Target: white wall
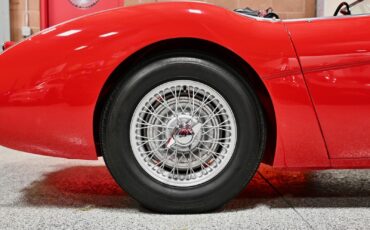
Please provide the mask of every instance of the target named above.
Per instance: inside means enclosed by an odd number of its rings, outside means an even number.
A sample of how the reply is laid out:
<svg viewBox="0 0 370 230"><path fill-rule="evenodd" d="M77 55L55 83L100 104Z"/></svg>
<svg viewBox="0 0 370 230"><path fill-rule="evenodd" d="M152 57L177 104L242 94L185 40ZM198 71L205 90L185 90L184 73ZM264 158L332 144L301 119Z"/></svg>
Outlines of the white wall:
<svg viewBox="0 0 370 230"><path fill-rule="evenodd" d="M317 15L318 17L329 16L333 16L334 13L339 4L345 0L317 0Z"/></svg>
<svg viewBox="0 0 370 230"><path fill-rule="evenodd" d="M10 40L10 30L9 5L9 1L7 0L0 0L0 45L4 44L2 43ZM0 53L2 50L0 46L0 48Z"/></svg>

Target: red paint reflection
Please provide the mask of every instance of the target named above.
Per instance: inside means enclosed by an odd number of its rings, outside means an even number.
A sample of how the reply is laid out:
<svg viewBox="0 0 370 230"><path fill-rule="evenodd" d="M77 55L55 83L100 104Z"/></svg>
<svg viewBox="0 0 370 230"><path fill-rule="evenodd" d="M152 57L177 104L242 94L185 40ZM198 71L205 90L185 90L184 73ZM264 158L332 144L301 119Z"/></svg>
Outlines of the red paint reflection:
<svg viewBox="0 0 370 230"><path fill-rule="evenodd" d="M96 205L122 208L127 206L129 202L132 206L134 201L116 183L105 166L79 166L68 168L45 175L43 180L34 182L29 187L24 190L25 194L25 201L34 205L50 205L63 206L86 205ZM273 198L279 196L259 174L256 174L245 190L235 199L239 200L241 199L268 198ZM285 183L288 181L298 184L300 183L305 184L305 177L303 173L282 172L274 170L266 166L261 166L259 171L275 183Z"/></svg>
<svg viewBox="0 0 370 230"><path fill-rule="evenodd" d="M89 167L77 167L69 168L64 170L49 174L46 179L43 183L47 185L52 186L58 190L63 193L87 194L94 195L100 195L121 196L126 194L115 182L111 176L107 168L103 166Z"/></svg>
<svg viewBox="0 0 370 230"><path fill-rule="evenodd" d="M298 200L296 205L306 206L330 207L334 206L343 207L353 207L365 205L357 202L356 199L347 199L357 197L366 199L369 195L369 183L368 171L362 171L357 170L355 175L351 170L322 171L318 172L312 171L295 171L277 170L262 164L257 173L246 188L232 201L224 209L229 210L252 208L261 204L265 204L280 207L286 207L285 203L271 202L282 196L292 199L297 198ZM44 179L34 182L30 186L23 190L24 195L23 200L26 204L38 206L78 207L85 206L119 208L133 208L137 209L141 206L119 187L113 179L105 166L79 166L67 168L45 175ZM299 202L302 198L311 199L311 202ZM335 202L334 204L332 200L336 198L344 198Z"/></svg>
<svg viewBox="0 0 370 230"><path fill-rule="evenodd" d="M135 201L122 190L115 182L105 166L80 166L68 168L45 175L45 179L32 183L30 186L23 190L23 202L28 205L41 206L74 207L76 208L87 207L129 208L139 208L137 202Z"/></svg>
<svg viewBox="0 0 370 230"><path fill-rule="evenodd" d="M309 173L300 171L290 171L273 169L272 167L262 164L259 168L257 173L248 185L239 196L238 198L245 198L249 197L262 198L270 198L277 197L282 194L276 191L277 188L280 192L280 189L287 187L295 194L302 194L306 192L309 185L308 178Z"/></svg>

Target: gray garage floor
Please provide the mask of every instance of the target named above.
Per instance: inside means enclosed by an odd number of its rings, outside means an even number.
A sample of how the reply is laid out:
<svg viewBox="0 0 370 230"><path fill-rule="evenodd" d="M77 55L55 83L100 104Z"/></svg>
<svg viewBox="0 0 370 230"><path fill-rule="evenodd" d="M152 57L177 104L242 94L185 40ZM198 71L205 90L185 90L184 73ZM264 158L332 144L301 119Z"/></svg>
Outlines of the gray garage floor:
<svg viewBox="0 0 370 230"><path fill-rule="evenodd" d="M370 170L314 171L310 172L282 171L273 170L263 165L258 173L247 188L241 194L222 209L214 213L198 215L163 215L152 213L142 208L129 196L118 187L109 174L101 160L96 162L69 160L43 157L26 154L0 147L0 229L49 229L53 228L72 229L229 229L370 229Z"/></svg>

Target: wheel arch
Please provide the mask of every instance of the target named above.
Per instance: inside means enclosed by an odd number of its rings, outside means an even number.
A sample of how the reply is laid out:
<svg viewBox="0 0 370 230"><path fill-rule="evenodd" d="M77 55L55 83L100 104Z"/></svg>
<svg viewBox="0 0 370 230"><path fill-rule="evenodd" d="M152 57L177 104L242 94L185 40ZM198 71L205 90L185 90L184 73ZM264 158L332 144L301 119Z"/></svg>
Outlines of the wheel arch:
<svg viewBox="0 0 370 230"><path fill-rule="evenodd" d="M102 111L107 100L117 83L121 80L122 76L126 75L131 71L135 71L139 65L147 60L165 53L167 53L178 50L190 50L199 52L208 55L224 62L230 66L233 70L238 72L243 78L242 80L247 81L254 91L262 104L267 124L267 143L263 161L264 163L272 164L274 157L276 145L276 119L273 104L269 93L264 83L254 69L241 57L232 51L218 44L206 40L191 38L177 38L160 41L149 45L132 54L119 65L108 78L101 90L94 112L93 125L94 139L97 155L101 156L102 152L100 146L99 128L101 119Z"/></svg>

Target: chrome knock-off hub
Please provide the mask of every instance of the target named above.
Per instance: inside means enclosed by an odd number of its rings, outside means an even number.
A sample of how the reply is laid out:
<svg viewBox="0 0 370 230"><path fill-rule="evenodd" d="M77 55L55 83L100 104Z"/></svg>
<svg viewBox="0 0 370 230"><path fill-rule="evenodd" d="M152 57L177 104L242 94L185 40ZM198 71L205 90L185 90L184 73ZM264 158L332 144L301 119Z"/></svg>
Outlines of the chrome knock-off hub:
<svg viewBox="0 0 370 230"><path fill-rule="evenodd" d="M178 148L178 150L187 151L190 149L194 149L198 144L200 139L201 134L200 130L194 130L193 127L197 127L202 125L198 121L191 116L187 114L182 114L177 117L173 117L167 124L167 131L166 135L168 139L167 146L168 148L172 147L173 148Z"/></svg>

